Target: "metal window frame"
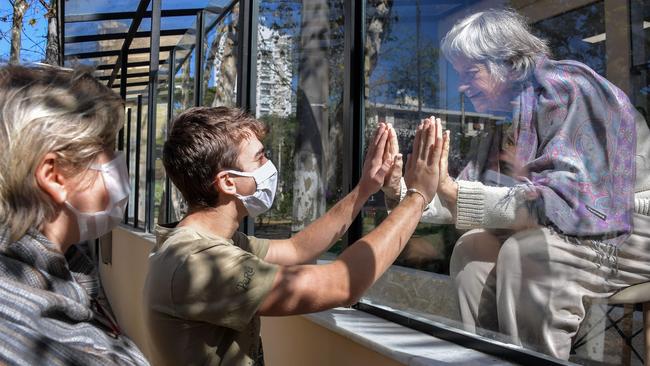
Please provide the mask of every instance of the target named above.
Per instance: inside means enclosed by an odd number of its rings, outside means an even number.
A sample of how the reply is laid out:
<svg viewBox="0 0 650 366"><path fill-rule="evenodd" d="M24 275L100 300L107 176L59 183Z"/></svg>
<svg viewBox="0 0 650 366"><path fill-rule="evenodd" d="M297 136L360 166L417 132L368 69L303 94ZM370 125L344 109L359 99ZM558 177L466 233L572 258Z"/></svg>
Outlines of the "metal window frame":
<svg viewBox="0 0 650 366"><path fill-rule="evenodd" d="M202 10L197 15L196 20L195 43L194 49L195 57L194 88L194 105L198 107L202 104L202 82L203 71L202 64L204 40L204 11Z"/></svg>
<svg viewBox="0 0 650 366"><path fill-rule="evenodd" d="M175 67L175 50L171 50L168 57L169 62L168 65L169 72L168 83L167 118L166 123L166 133L165 140L168 139L172 121L173 113L174 94L175 82L175 73L171 74ZM165 222L168 223L171 221L171 212L172 208L171 197L171 193L172 185L169 176L165 173L165 186L163 191L164 197Z"/></svg>
<svg viewBox="0 0 650 366"><path fill-rule="evenodd" d="M135 167L134 199L134 210L133 228L137 229L139 226L139 205L140 171L140 163L141 145L142 135L141 131L142 127L142 94L138 94L136 98L137 107L136 124L136 136L135 159L134 163Z"/></svg>
<svg viewBox="0 0 650 366"><path fill-rule="evenodd" d="M571 366L576 364L561 360L539 353L523 350L514 345L509 345L477 335L473 335L450 326L435 322L425 322L403 314L397 311L388 310L381 307L366 303L361 302L352 306L357 310L365 312L387 320L392 322L456 344L488 354L496 356L502 359L524 365L539 366Z"/></svg>
<svg viewBox="0 0 650 366"><path fill-rule="evenodd" d="M146 184L145 191L145 232L153 232L154 226L155 196L155 171L156 149L156 133L158 94L159 60L159 54L162 48L160 46L161 4L161 0L150 0L152 5L151 17L150 58L148 89L147 136L146 163L145 161L146 171L145 180ZM172 46L168 51L174 50Z"/></svg>
<svg viewBox="0 0 650 366"><path fill-rule="evenodd" d="M131 155L131 128L132 112L132 108L126 108L126 124L125 143L126 167L129 174L129 186L130 184L130 173L131 169L130 165ZM125 209L124 218L123 223L128 224L130 207L127 200L127 205Z"/></svg>
<svg viewBox="0 0 650 366"><path fill-rule="evenodd" d="M256 71L257 49L258 44L257 33L259 13L259 0L250 0L248 1L239 1L239 31L238 37L239 57L237 61L237 80L236 105L240 108L254 115L256 102L256 89L257 75ZM254 219L247 215L240 224L240 230L247 235L254 235L255 231L255 226ZM228 8L230 12L237 2L237 1L233 1ZM218 18L215 22L215 27L221 19L227 13L223 13L222 17Z"/></svg>
<svg viewBox="0 0 650 366"><path fill-rule="evenodd" d="M343 159L343 179L344 189L349 193L360 180L363 161L362 153L365 118L364 98L365 82L363 72L345 72L344 77L343 103L344 143L344 154L352 159ZM365 2L359 1L345 1L344 10L344 70L363 70L364 66L365 12ZM343 244L347 247L363 237L363 220L361 212L351 224L345 236Z"/></svg>

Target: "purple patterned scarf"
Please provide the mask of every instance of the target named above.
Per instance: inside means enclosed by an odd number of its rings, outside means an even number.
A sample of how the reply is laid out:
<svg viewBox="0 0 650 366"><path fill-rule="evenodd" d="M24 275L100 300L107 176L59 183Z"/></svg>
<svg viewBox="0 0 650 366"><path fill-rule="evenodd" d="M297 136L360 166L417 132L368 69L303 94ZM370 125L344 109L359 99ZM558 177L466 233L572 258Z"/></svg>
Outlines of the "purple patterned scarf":
<svg viewBox="0 0 650 366"><path fill-rule="evenodd" d="M574 61L555 61L540 56L531 78L522 84L522 90L513 110L513 123L516 159L527 173L527 177L515 177L527 186L532 207L543 214L540 224L551 224L563 234L574 237L597 240L616 245L625 240L631 231L635 173L634 159L636 146L635 111L625 94L611 83L585 65ZM485 166L484 162L473 160L462 170L459 179L479 180ZM489 159L484 156L477 159Z"/></svg>

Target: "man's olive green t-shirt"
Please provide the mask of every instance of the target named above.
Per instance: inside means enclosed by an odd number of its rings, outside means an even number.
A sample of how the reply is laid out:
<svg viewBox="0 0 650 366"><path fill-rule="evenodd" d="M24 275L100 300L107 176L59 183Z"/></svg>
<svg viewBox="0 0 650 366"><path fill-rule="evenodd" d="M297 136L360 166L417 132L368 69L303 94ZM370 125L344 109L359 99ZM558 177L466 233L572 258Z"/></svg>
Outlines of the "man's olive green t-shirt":
<svg viewBox="0 0 650 366"><path fill-rule="evenodd" d="M268 240L249 237L237 231L231 240L201 232L189 227L169 227L157 226L156 231L157 243L149 257L149 267L144 289L145 317L149 333L149 343L153 365L260 365L260 320L256 313L271 289L278 266L264 261L269 245Z"/></svg>

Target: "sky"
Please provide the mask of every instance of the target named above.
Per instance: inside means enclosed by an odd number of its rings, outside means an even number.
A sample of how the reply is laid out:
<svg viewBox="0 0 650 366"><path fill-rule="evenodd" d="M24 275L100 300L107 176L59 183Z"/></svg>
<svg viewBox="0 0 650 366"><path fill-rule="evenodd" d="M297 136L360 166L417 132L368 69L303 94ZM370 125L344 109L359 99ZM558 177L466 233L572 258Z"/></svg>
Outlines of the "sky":
<svg viewBox="0 0 650 366"><path fill-rule="evenodd" d="M44 50L46 45L47 21L45 17L45 11L41 4L35 0L29 0L33 5L26 12L23 23L23 28L21 58L21 62L25 63L42 61L44 57ZM8 61L10 54L11 29L13 10L9 0L0 0L0 63L4 63Z"/></svg>
<svg viewBox="0 0 650 366"><path fill-rule="evenodd" d="M45 10L38 0L26 0L32 5L26 12L23 23L23 29L21 59L23 63L40 61L44 58L47 30L47 20L45 16ZM138 0L114 0L108 1L86 0L76 0L72 2L68 2L66 6L66 14L92 13L107 12L119 10L124 11L134 11L137 7ZM8 61L10 54L11 29L13 10L9 0L0 0L0 64ZM162 0L163 9L194 8L202 8L206 6L222 7L228 5L231 0ZM164 23L171 21L167 18L161 26L165 27Z"/></svg>

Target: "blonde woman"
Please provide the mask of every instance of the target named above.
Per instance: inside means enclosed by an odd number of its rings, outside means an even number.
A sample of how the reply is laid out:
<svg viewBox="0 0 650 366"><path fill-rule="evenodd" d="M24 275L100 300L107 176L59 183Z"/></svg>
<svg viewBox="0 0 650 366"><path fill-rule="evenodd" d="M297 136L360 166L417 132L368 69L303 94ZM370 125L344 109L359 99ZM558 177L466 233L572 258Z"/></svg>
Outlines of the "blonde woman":
<svg viewBox="0 0 650 366"><path fill-rule="evenodd" d="M144 365L149 363L131 340L123 335L107 315L110 311L96 301L98 290L96 272L92 262L73 244L99 237L117 225L122 217L129 192L128 177L123 156L114 151L116 135L123 123L123 105L121 99L86 73L47 67L6 66L0 69L0 319L0 364L77 364L81 365L108 364Z"/></svg>

